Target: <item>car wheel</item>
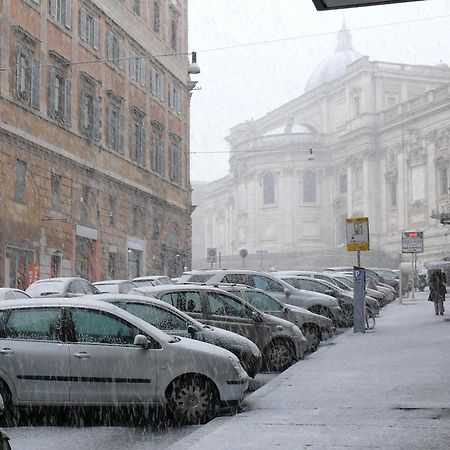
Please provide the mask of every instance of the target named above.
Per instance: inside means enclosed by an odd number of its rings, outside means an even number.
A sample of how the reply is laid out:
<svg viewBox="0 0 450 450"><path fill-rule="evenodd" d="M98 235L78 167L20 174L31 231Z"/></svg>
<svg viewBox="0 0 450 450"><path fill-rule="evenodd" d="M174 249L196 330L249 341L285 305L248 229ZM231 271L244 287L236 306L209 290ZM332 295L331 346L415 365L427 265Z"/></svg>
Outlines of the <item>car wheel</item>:
<svg viewBox="0 0 450 450"><path fill-rule="evenodd" d="M300 328L307 342L307 348L309 353L315 352L318 348L320 344L321 340L321 335L320 331L316 325L310 324L305 324Z"/></svg>
<svg viewBox="0 0 450 450"><path fill-rule="evenodd" d="M287 340L278 339L271 342L268 346L265 352L265 357L266 365L269 371L280 372L284 370L293 364L294 360L294 353L291 345Z"/></svg>
<svg viewBox="0 0 450 450"><path fill-rule="evenodd" d="M216 414L217 403L218 395L215 387L211 381L205 378L196 375L179 378L173 381L168 393L168 406L176 422L184 424L200 424L205 423L213 418Z"/></svg>
<svg viewBox="0 0 450 450"><path fill-rule="evenodd" d="M11 394L9 389L4 382L0 382L0 398L1 396L0 404L2 407L0 413L1 413L0 417L0 421L2 425L7 426L11 426L15 424L15 417L13 409L12 404Z"/></svg>

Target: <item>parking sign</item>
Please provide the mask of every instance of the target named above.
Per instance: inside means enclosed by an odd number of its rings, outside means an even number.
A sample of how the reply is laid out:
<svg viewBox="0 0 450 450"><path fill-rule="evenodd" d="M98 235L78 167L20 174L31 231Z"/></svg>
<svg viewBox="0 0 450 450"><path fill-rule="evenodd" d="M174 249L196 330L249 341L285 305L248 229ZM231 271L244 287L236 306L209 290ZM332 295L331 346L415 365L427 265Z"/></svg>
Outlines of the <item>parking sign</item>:
<svg viewBox="0 0 450 450"><path fill-rule="evenodd" d="M408 231L406 232L402 232L402 253L422 253L424 250L424 235L422 231Z"/></svg>

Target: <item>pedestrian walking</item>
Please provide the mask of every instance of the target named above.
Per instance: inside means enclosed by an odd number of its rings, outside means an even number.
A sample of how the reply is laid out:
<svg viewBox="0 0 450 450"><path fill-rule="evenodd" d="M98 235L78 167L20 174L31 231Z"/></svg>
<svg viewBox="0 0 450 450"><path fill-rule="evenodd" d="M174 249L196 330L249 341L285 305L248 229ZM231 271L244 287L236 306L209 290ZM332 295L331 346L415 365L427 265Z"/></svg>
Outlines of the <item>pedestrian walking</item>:
<svg viewBox="0 0 450 450"><path fill-rule="evenodd" d="M428 300L433 302L435 307L435 315L443 315L444 311L444 307L443 303L445 299L446 288L444 280L446 278L440 269L434 269L429 272L429 282L430 292Z"/></svg>

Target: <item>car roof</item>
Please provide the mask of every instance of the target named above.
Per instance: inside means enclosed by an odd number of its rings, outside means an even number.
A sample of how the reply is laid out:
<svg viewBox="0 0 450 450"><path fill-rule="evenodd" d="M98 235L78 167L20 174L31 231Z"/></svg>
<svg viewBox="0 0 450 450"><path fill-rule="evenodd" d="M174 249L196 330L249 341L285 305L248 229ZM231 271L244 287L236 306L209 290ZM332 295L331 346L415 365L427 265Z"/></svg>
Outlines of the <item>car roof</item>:
<svg viewBox="0 0 450 450"><path fill-rule="evenodd" d="M92 283L92 284L96 285L111 284L118 284L126 282L128 283L132 283L132 281L125 279L123 280L105 280Z"/></svg>
<svg viewBox="0 0 450 450"><path fill-rule="evenodd" d="M61 282L66 282L74 280L79 280L88 281L86 282L90 283L89 281L83 278L79 277L56 277L54 278L40 279L34 282L33 284L35 283L48 282L52 282L56 281Z"/></svg>

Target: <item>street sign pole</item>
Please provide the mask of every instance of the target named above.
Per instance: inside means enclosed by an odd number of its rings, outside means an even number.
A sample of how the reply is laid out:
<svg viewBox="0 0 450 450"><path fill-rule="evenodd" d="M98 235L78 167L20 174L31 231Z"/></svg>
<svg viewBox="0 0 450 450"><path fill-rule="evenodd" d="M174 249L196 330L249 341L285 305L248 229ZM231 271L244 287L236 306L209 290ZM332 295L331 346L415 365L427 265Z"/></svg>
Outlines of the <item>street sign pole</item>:
<svg viewBox="0 0 450 450"><path fill-rule="evenodd" d="M354 333L365 333L365 269L359 266L355 266L353 271L354 291L354 312L353 316L354 324Z"/></svg>
<svg viewBox="0 0 450 450"><path fill-rule="evenodd" d="M359 250L357 250L357 266L360 267L361 265L361 251Z"/></svg>

